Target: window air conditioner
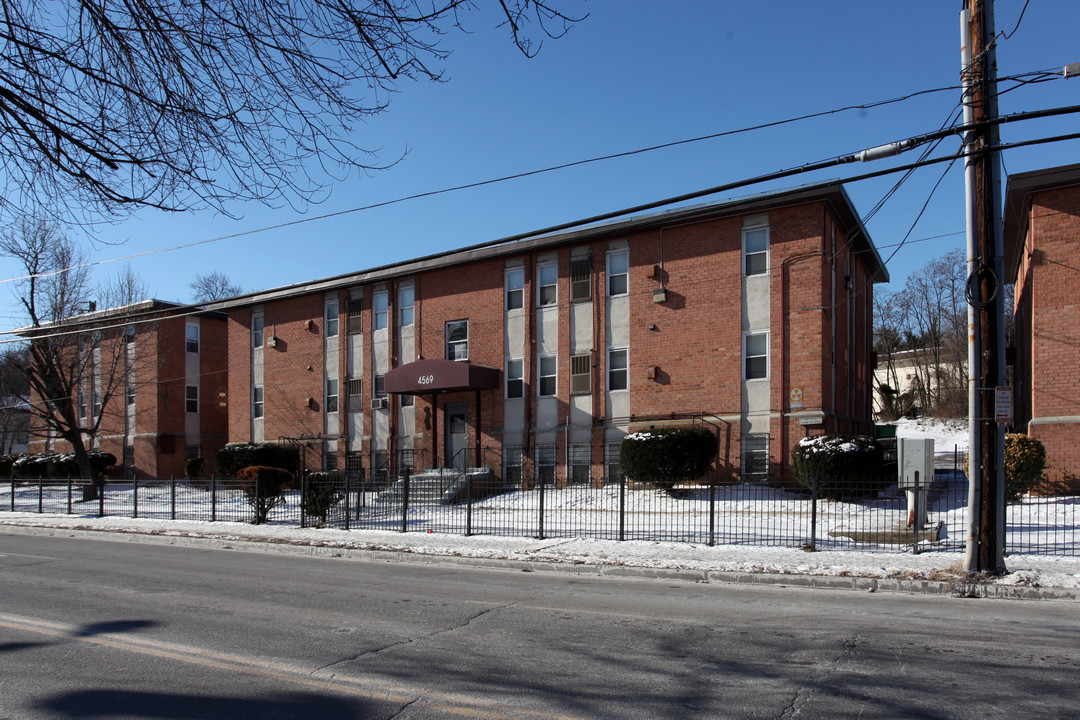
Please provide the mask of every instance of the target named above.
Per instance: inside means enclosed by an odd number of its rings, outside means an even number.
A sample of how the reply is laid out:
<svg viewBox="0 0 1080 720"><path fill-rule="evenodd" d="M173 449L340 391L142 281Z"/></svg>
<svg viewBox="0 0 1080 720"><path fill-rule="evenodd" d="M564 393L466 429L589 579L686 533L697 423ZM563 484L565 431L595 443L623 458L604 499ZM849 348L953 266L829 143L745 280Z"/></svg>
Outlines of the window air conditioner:
<svg viewBox="0 0 1080 720"><path fill-rule="evenodd" d="M376 397L371 400L371 409L386 409L388 406L388 399L385 397Z"/></svg>

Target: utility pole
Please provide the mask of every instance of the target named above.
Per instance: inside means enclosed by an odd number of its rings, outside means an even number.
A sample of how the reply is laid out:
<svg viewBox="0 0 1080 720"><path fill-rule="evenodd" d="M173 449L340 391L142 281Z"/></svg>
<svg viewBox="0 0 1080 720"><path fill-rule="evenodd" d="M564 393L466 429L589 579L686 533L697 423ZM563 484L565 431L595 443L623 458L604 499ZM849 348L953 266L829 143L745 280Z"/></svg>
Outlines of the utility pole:
<svg viewBox="0 0 1080 720"><path fill-rule="evenodd" d="M1004 425L995 418L995 388L1005 383L1003 279L1004 270L1001 225L1001 165L996 151L987 150L998 145L995 36L992 0L964 0L961 16L965 123L984 123L966 134L965 182L967 191L969 340L969 421L970 427L968 529L964 568L969 572L1004 572Z"/></svg>

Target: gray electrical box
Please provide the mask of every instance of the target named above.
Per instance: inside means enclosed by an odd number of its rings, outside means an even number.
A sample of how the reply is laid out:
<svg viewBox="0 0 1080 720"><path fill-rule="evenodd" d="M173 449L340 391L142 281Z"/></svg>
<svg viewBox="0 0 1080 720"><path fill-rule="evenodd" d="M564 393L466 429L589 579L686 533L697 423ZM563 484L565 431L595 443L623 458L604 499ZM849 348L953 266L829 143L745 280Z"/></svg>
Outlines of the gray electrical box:
<svg viewBox="0 0 1080 720"><path fill-rule="evenodd" d="M934 440L922 438L899 438L898 443L898 450L897 463L899 476L898 484L901 489L912 490L917 488L925 490L932 483L934 474Z"/></svg>

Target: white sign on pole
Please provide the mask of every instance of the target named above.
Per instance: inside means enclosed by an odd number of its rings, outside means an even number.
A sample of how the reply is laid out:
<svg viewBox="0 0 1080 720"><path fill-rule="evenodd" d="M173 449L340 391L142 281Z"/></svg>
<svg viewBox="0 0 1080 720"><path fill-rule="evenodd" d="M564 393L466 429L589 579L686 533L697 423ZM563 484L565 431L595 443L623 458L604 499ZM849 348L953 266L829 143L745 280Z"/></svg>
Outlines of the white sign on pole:
<svg viewBox="0 0 1080 720"><path fill-rule="evenodd" d="M1013 420L1013 389L1009 386L999 386L995 388L995 422L999 423L1010 424Z"/></svg>

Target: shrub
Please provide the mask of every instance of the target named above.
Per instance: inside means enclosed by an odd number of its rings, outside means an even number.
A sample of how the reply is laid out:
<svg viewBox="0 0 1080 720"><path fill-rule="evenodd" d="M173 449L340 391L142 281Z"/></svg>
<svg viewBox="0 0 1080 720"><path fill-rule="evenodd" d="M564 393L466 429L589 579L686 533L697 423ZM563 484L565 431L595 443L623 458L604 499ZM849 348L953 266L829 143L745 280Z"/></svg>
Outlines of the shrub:
<svg viewBox="0 0 1080 720"><path fill-rule="evenodd" d="M247 467L255 466L279 468L295 474L299 466L299 449L293 446L279 445L271 443L230 443L215 453L215 464L218 472L225 475L238 475L240 470Z"/></svg>
<svg viewBox="0 0 1080 720"><path fill-rule="evenodd" d="M712 431L704 427L677 427L656 429L626 435L620 446L620 468L627 477L669 489L679 482L697 478L707 473L716 457L717 441Z"/></svg>
<svg viewBox="0 0 1080 720"><path fill-rule="evenodd" d="M305 478L301 498L301 506L307 517L316 519L317 524L324 525L332 508L344 498L344 487L342 474L338 472L312 472Z"/></svg>
<svg viewBox="0 0 1080 720"><path fill-rule="evenodd" d="M200 457L193 457L188 459L185 461L184 468L185 476L189 481L201 478L205 462L204 458Z"/></svg>
<svg viewBox="0 0 1080 720"><path fill-rule="evenodd" d="M283 469L263 466L250 466L239 470L236 474L246 501L252 509L254 514L253 524L265 523L271 510L286 501L284 492L292 481L292 474Z"/></svg>
<svg viewBox="0 0 1080 720"><path fill-rule="evenodd" d="M13 477L13 465L20 455L12 454L6 454L4 455L0 455L0 477L7 478Z"/></svg>
<svg viewBox="0 0 1080 720"><path fill-rule="evenodd" d="M809 489L813 488L814 478L818 477L818 496L838 500L844 497L870 494L882 489L893 481L892 477L882 476L882 449L871 437L856 435L821 435L803 438L792 451L791 459L794 475L800 484Z"/></svg>
<svg viewBox="0 0 1080 720"><path fill-rule="evenodd" d="M80 471L74 453L55 454L51 453L20 455L12 464L11 471L15 477L25 479L32 479L40 477L54 478L79 477ZM113 454L98 450L91 450L87 452L93 473L99 476L111 467L115 466L116 458Z"/></svg>
<svg viewBox="0 0 1080 720"><path fill-rule="evenodd" d="M1005 452L1006 501L1016 501L1029 492L1040 480L1046 465L1046 452L1042 443L1037 439L1021 433L1010 433L1006 435Z"/></svg>

